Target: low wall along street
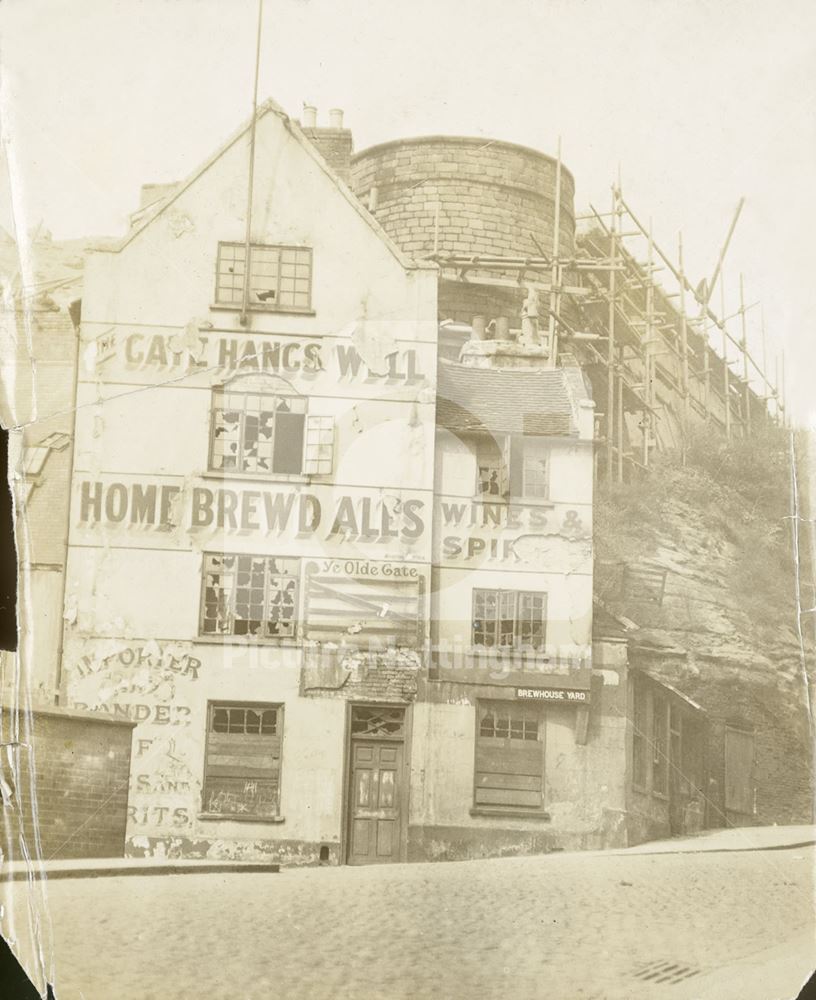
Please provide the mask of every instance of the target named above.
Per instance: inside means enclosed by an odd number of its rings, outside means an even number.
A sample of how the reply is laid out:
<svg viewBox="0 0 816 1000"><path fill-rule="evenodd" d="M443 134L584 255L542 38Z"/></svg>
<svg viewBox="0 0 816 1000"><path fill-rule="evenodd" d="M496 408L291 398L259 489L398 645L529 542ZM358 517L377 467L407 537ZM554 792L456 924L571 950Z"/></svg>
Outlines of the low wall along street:
<svg viewBox="0 0 816 1000"><path fill-rule="evenodd" d="M21 726L21 743L9 745L2 759L0 774L4 784L4 793L16 807L4 810L7 825L4 848L6 862L29 860L15 854L19 844L35 845L38 834L42 857L52 859L121 857L125 850L129 778L131 767L131 741L134 725L126 716L83 711L85 704L70 708L34 708ZM10 711L2 709L3 732L9 733ZM32 785L36 794L36 812L31 795Z"/></svg>

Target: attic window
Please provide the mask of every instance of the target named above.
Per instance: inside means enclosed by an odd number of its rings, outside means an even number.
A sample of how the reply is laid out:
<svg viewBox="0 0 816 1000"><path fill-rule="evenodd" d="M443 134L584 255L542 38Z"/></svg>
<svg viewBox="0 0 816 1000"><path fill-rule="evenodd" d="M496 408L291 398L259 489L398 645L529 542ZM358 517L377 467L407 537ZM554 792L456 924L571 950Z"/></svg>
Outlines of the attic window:
<svg viewBox="0 0 816 1000"><path fill-rule="evenodd" d="M250 248L250 263L248 307L253 310L280 311L309 311L311 307L312 252L310 248L253 244ZM221 242L218 248L216 304L240 309L243 299L246 258L245 244Z"/></svg>

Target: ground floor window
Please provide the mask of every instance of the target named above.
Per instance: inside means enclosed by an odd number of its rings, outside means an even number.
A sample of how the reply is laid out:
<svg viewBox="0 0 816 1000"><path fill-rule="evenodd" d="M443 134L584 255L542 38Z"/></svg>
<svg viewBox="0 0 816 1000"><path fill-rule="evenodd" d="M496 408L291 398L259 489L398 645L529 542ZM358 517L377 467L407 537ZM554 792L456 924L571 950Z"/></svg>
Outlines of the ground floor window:
<svg viewBox="0 0 816 1000"><path fill-rule="evenodd" d="M241 818L268 819L278 817L283 720L283 706L273 704L212 702L208 705L203 797L203 813Z"/></svg>
<svg viewBox="0 0 816 1000"><path fill-rule="evenodd" d="M484 702L478 703L475 760L475 780L474 807L498 811L534 811L543 809L544 739L545 720L543 707L523 705L513 702Z"/></svg>

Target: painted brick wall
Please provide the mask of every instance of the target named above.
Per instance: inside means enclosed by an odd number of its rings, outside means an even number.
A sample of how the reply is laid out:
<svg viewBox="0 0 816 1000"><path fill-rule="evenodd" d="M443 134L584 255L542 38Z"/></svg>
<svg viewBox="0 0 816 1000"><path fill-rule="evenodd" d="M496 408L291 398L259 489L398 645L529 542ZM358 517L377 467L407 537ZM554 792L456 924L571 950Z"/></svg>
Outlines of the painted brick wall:
<svg viewBox="0 0 816 1000"><path fill-rule="evenodd" d="M2 711L2 742L16 741L18 745L7 748L2 761L2 776L9 790L9 797L4 799L6 827L16 833L5 841L16 852L14 860L22 860L20 833L24 838L29 852L35 857L32 791L36 798L36 810L43 858L123 857L124 849L133 723L96 717L91 714L58 709L36 710L27 718L20 718L18 735L13 728L14 717L5 707ZM32 770L35 776L32 790Z"/></svg>

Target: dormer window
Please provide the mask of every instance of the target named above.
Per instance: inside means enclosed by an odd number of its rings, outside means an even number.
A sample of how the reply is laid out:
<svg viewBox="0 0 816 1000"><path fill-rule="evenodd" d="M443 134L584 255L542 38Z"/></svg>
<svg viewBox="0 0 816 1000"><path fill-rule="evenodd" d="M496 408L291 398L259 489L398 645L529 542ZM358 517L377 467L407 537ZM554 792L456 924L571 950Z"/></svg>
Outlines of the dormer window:
<svg viewBox="0 0 816 1000"><path fill-rule="evenodd" d="M276 245L252 244L250 248L249 270L248 308L252 310L271 311L311 311L312 248ZM218 248L216 304L220 306L242 308L246 265L246 244L221 242Z"/></svg>

